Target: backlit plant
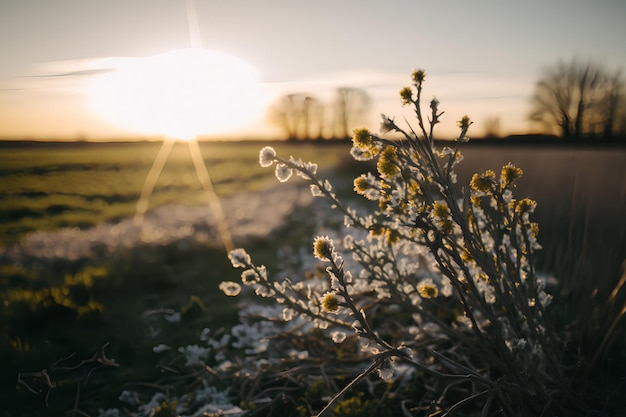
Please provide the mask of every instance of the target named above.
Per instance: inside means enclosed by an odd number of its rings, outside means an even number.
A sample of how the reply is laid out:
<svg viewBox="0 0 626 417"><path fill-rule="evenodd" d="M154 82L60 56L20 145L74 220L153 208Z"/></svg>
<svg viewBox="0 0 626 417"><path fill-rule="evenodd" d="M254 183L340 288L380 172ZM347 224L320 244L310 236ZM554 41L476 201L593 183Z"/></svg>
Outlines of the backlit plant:
<svg viewBox="0 0 626 417"><path fill-rule="evenodd" d="M434 130L442 115L437 99L431 100L427 114L422 112L421 94L426 75L423 70L412 72L412 86L400 90L402 104L413 107L418 127L400 127L393 118L383 115L379 135L367 129L354 130L352 156L359 161L376 161L376 173L361 174L354 181L354 192L377 203L376 210L362 214L340 202L329 181L318 178L316 164L280 157L270 146L262 149L258 160L263 167L275 166L277 180L286 182L295 174L309 183L313 195L327 198L345 217L345 226L336 237L317 236L313 243L313 255L326 266L325 279L286 278L280 282L270 279L264 266L256 266L244 249L236 249L228 254L234 266L243 269L242 284L253 287L258 295L272 298L283 305L282 319L288 322L298 317L310 320L337 344L344 343L349 336L356 335L361 351L371 363L328 403L319 415L330 413L346 392L377 371L381 379L391 381L399 375L398 368L415 376L427 389L425 396L402 401L404 416L451 414L458 411L464 415L569 415L574 409L585 415L591 407L576 394L571 382L573 373L564 363L565 336L553 328L546 310L552 298L545 290L545 281L535 271L534 254L538 249L538 225L530 220L537 203L514 195L516 181L523 171L509 162L497 173L491 170L473 175L469 184L458 184L454 168L463 159L458 145L466 140L472 121L465 115L458 122L459 136L451 146L437 147L434 141ZM230 295L240 292L234 283L227 283Z"/></svg>

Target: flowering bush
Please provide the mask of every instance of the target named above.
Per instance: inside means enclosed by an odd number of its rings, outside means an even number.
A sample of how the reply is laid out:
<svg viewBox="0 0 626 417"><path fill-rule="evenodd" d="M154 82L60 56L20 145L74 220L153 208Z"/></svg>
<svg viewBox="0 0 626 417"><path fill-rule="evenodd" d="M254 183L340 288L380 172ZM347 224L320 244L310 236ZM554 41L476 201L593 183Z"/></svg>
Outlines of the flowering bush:
<svg viewBox="0 0 626 417"><path fill-rule="evenodd" d="M545 291L545 280L535 271L534 254L538 249L538 225L530 220L537 203L527 198L515 198L513 191L522 170L509 162L498 174L491 170L473 175L469 186L458 184L454 168L463 159L458 145L466 140L471 121L466 115L458 121L459 136L452 146L439 149L434 142L434 129L441 117L438 100L431 100L428 115L422 114L421 95L426 72L419 70L412 73L412 86L400 90L401 103L413 107L418 127L399 127L391 117L382 115L381 134L399 134L400 139L389 139L365 129L355 129L351 154L358 161L376 161L377 172L360 175L354 181L354 192L377 203L377 209L362 215L338 200L329 181L318 178L317 165L292 158L283 159L270 146L262 149L258 160L264 168L275 164L276 176L282 183L297 175L309 183L312 195L324 197L345 216L345 226L336 237L317 236L313 243L313 256L326 266L324 279L270 279L265 267L256 265L243 248L228 253L234 267L242 268L242 283L283 306L281 319L287 322L297 319L309 320L339 345L355 338L368 365L331 400L319 415L329 414L349 390L375 372L386 382L410 375L418 379L426 390L422 397L402 399L403 415L432 415L440 409L447 415L457 410L466 414L522 416L588 413L590 406L576 393L572 379L575 373L564 362L565 334L554 329L547 312L552 296ZM240 291L234 282L222 286L230 296Z"/></svg>

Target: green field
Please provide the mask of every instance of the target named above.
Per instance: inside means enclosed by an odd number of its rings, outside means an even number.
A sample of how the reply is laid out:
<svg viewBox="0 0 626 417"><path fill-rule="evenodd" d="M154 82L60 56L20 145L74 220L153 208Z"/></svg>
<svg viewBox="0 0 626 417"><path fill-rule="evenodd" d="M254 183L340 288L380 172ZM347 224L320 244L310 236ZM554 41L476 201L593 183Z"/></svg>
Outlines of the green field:
<svg viewBox="0 0 626 417"><path fill-rule="evenodd" d="M160 142L143 142L139 143L101 143L61 144L32 143L18 144L5 143L0 145L0 246L17 242L26 233L37 230L52 230L62 227L90 227L103 221L116 220L133 215L143 184L160 147ZM202 155L218 195L225 196L239 192L259 190L274 184L272 171L258 166L258 153L262 145L257 143L232 142L228 143L201 143ZM151 208L171 202L189 205L205 204L206 201L186 144L177 142L169 156L149 202ZM347 155L344 147L338 152L336 146L322 147L282 144L277 147L282 154L315 159L323 166L334 166Z"/></svg>
<svg viewBox="0 0 626 417"><path fill-rule="evenodd" d="M24 415L44 407L44 395L36 396L21 387L15 388L18 372L37 372L76 351L76 357L88 357L107 343L107 355L116 359L120 368L93 373L89 390L81 394L88 407L114 403L123 384L140 381L149 382L159 378L158 359L150 349L159 342L179 346L196 341L202 328L220 329L237 322L237 305L217 290L218 282L238 279L238 272L232 269L218 241L174 241L163 244L144 244L84 259L11 258L9 249L17 246L32 232L74 229L87 230L108 221L111 225L133 216L142 186L161 143L140 143L80 144L0 143L0 301L4 304L0 314L0 363L6 364L0 377L0 407L7 416ZM471 174L489 169L497 170L510 160L526 171L515 192L521 197L528 196L539 201L535 219L540 225L540 268L556 275L563 289L561 300L572 312L584 309L592 288L599 288L594 297L606 296L619 277L621 263L626 259L626 151L622 148L610 149L469 145L462 150L466 158L458 167L459 183L466 184ZM203 158L220 197L251 193L278 186L272 170L259 167L258 151L265 144L234 142L230 143L201 143ZM171 203L194 206L207 204L185 143L177 143L172 151L150 199L150 210ZM349 189L356 170L348 158L349 145L275 143L278 154L317 162L324 174L345 179L341 193ZM280 261L278 241L291 246L309 245L320 223L303 221L307 214L285 219L283 226L270 235L245 241L246 248L270 266ZM55 387L47 402L52 414L71 408L76 386L69 383ZM173 324L163 319L169 311L181 312L182 322ZM68 374L54 375L68 382L85 376Z"/></svg>

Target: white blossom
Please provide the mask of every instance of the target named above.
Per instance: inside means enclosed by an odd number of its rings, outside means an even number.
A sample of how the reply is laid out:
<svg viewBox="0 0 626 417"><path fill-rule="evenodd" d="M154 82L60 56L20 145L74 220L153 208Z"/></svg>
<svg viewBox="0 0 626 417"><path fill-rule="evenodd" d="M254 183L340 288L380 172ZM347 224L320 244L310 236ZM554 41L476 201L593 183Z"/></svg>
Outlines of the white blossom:
<svg viewBox="0 0 626 417"><path fill-rule="evenodd" d="M196 345L191 345L187 346L178 348L179 352L183 353L186 359L185 366L204 365L204 360L208 359L209 348L203 347Z"/></svg>
<svg viewBox="0 0 626 417"><path fill-rule="evenodd" d="M171 347L167 345L163 344L157 344L159 345L155 345L152 350L153 350L154 353L160 353L169 350L171 350Z"/></svg>
<svg viewBox="0 0 626 417"><path fill-rule="evenodd" d="M332 341L335 343L342 343L346 338L346 333L338 331L336 331L332 333Z"/></svg>
<svg viewBox="0 0 626 417"><path fill-rule="evenodd" d="M241 248L237 248L229 252L228 256L234 268L243 267L247 267L251 263L251 259L249 255L245 250Z"/></svg>
<svg viewBox="0 0 626 417"><path fill-rule="evenodd" d="M219 284L219 289L224 292L225 295L230 296L236 296L240 293L241 289L241 287L238 283L231 281L224 281Z"/></svg>
<svg viewBox="0 0 626 417"><path fill-rule="evenodd" d="M293 173L293 169L291 168L287 165L283 163L278 163L275 170L275 175L277 179L281 182L285 182L289 180Z"/></svg>
<svg viewBox="0 0 626 417"><path fill-rule="evenodd" d="M385 359L377 370L379 375L381 379L385 381L389 381L392 379L394 372L394 362L389 359Z"/></svg>
<svg viewBox="0 0 626 417"><path fill-rule="evenodd" d="M311 184L310 186L310 190L313 197L321 197L325 195L323 193L319 186L315 184Z"/></svg>
<svg viewBox="0 0 626 417"><path fill-rule="evenodd" d="M275 151L272 147L266 146L260 151L259 156L259 162L262 167L268 167L272 165L276 156L276 152Z"/></svg>

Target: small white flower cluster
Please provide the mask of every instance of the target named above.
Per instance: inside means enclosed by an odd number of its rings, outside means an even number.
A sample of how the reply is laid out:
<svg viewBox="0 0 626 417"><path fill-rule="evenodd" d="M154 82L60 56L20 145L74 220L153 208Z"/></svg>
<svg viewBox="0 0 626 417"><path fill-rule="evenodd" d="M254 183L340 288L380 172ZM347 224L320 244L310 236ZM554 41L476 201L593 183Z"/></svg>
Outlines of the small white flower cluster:
<svg viewBox="0 0 626 417"><path fill-rule="evenodd" d="M327 180L321 181L316 178L318 168L317 164L310 162L304 162L300 159L296 160L293 156L286 160L278 157L275 151L272 147L267 146L262 149L259 154L259 162L262 167L268 167L277 162L275 169L275 176L281 182L286 182L293 176L294 170L296 175L310 182L310 188L311 192L314 197L328 196L335 199L332 189L332 184Z"/></svg>
<svg viewBox="0 0 626 417"><path fill-rule="evenodd" d="M271 166L274 162L276 157L276 153L274 149L268 146L263 148L260 152L259 157L259 162L262 167L267 167Z"/></svg>
<svg viewBox="0 0 626 417"><path fill-rule="evenodd" d="M116 417L129 415L128 409L134 409L133 416L142 417L151 417L158 414L164 404L170 404L177 415L195 416L214 415L226 415L237 417L244 415L244 410L239 407L232 404L230 400L227 392L219 391L216 387L206 385L188 394L184 395L180 398L173 396L168 396L166 393L158 392L152 395L149 399L145 400L136 392L127 390L122 392L119 399L125 406L124 412L117 409L100 410L97 417Z"/></svg>
<svg viewBox="0 0 626 417"><path fill-rule="evenodd" d="M241 289L241 287L238 283L230 281L224 281L219 284L219 288L225 295L230 296L236 296L240 293Z"/></svg>
<svg viewBox="0 0 626 417"><path fill-rule="evenodd" d="M324 301L330 289L330 281L308 279L307 281L292 282L288 277L281 281L269 279L265 267L255 265L249 260L242 264L239 260L250 259L248 254L242 249L236 249L229 254L232 263L243 269L241 276L243 284L254 288L256 294L262 297L271 297L283 306L280 316L286 322L291 321L298 317L309 317L317 327L324 329L331 325L347 328L351 327L342 317L336 315L340 307L329 309L324 307ZM335 264L343 261L338 255L331 239L327 237L317 237L314 244L317 258Z"/></svg>
<svg viewBox="0 0 626 417"><path fill-rule="evenodd" d="M181 347L177 350L184 355L186 360L185 366L194 366L198 365L203 366L209 354L210 350L209 348L196 345L189 345L184 347Z"/></svg>

